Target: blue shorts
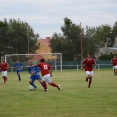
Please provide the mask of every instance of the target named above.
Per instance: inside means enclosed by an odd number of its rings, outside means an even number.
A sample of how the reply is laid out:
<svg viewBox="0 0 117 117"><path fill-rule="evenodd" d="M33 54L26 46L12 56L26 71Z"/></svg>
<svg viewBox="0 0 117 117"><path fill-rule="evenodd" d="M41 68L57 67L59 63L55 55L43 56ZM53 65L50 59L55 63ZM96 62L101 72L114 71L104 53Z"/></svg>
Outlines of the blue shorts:
<svg viewBox="0 0 117 117"><path fill-rule="evenodd" d="M39 75L32 75L34 76L30 76L30 79L34 82L36 80L40 80L41 78L41 76Z"/></svg>
<svg viewBox="0 0 117 117"><path fill-rule="evenodd" d="M17 73L19 73L23 70L17 70Z"/></svg>

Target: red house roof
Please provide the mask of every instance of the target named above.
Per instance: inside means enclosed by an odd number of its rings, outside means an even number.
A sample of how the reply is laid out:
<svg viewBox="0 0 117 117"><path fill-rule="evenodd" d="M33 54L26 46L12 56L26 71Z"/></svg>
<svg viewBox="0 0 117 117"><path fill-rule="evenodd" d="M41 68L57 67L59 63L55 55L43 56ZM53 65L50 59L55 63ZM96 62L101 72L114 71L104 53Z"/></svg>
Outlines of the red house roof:
<svg viewBox="0 0 117 117"><path fill-rule="evenodd" d="M33 59L39 61L37 60L45 59L40 55L34 55Z"/></svg>
<svg viewBox="0 0 117 117"><path fill-rule="evenodd" d="M50 37L46 37L46 39L39 39L45 43L45 44L50 45Z"/></svg>

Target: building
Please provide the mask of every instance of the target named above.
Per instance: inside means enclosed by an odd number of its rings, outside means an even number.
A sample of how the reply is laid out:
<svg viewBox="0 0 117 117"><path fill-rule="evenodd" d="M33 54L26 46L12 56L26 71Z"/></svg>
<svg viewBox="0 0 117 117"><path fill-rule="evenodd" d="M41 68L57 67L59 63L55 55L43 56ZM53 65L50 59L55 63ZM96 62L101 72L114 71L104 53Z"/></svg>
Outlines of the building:
<svg viewBox="0 0 117 117"><path fill-rule="evenodd" d="M36 54L41 54L39 56L35 56L34 59L37 59L35 60L43 58L48 61L50 61L56 58L56 57L52 55L50 44L50 37L46 37L46 39L38 39L37 42L39 45L40 46L38 50L36 50Z"/></svg>
<svg viewBox="0 0 117 117"><path fill-rule="evenodd" d="M104 47L100 48L98 53L95 54L95 57L98 58L102 55L105 54L116 54L117 52L117 37L116 35L115 40L113 46L114 47L107 47L107 42L106 42Z"/></svg>

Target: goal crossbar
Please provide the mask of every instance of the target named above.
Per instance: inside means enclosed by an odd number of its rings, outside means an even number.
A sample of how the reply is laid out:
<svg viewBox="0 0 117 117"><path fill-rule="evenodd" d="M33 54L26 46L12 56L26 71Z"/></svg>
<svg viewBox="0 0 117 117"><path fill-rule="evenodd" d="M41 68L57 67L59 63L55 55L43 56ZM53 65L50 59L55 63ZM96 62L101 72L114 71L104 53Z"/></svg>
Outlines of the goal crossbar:
<svg viewBox="0 0 117 117"><path fill-rule="evenodd" d="M7 61L7 57L12 56L19 56L23 55L28 56L41 55L51 55L55 56L56 55L60 55L60 69L62 72L62 53L40 53L38 54L5 54L5 61ZM55 67L56 67L56 66L55 65Z"/></svg>

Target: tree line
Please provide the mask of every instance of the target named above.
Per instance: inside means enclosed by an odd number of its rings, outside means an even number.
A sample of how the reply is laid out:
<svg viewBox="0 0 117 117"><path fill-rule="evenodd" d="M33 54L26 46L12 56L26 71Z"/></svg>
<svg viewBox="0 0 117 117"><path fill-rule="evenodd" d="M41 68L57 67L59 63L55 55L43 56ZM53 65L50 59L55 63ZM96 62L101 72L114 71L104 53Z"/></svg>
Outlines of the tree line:
<svg viewBox="0 0 117 117"><path fill-rule="evenodd" d="M64 18L64 24L65 25L61 26L61 30L63 34L58 34L55 32L51 38L51 44L52 52L54 53L61 52L63 56L63 60L65 61L76 60L81 60L81 54L83 54L83 57L86 57L87 53L91 52L94 55L99 52L99 48L104 47L106 42L108 47L112 47L114 42L114 40L117 35L117 23L116 21L113 27L112 27L109 25L108 24L102 25L95 27L86 26L85 28L81 28L81 27L78 23L78 25L72 22L71 19L67 18ZM82 42L83 53L81 53L81 40ZM81 32L82 34L82 41L81 38Z"/></svg>
<svg viewBox="0 0 117 117"><path fill-rule="evenodd" d="M107 24L103 24L99 26L95 27L85 26L87 27L83 28L78 24L73 23L70 18L65 17L63 26L61 26L61 29L62 33L58 33L56 32L51 36L50 45L51 48L53 53L62 53L63 62L64 61L70 61L77 60L81 60L82 53L84 58L86 56L88 52L90 52L94 55L93 56L98 52L100 47L104 47L106 41L108 47L112 47L114 42L115 36L117 36L117 22L114 23L113 27ZM5 18L4 21L0 21L0 56L4 56L6 54L20 54L35 53L36 50L39 49L39 44L37 43L37 39L39 39L39 34L35 34L33 29L31 27L27 22L24 22L19 19L17 20L13 19L9 19L9 21L8 22ZM83 51L81 51L81 46L82 46L82 47ZM81 45L81 40L83 44ZM81 35L82 36L82 40L81 39Z"/></svg>

